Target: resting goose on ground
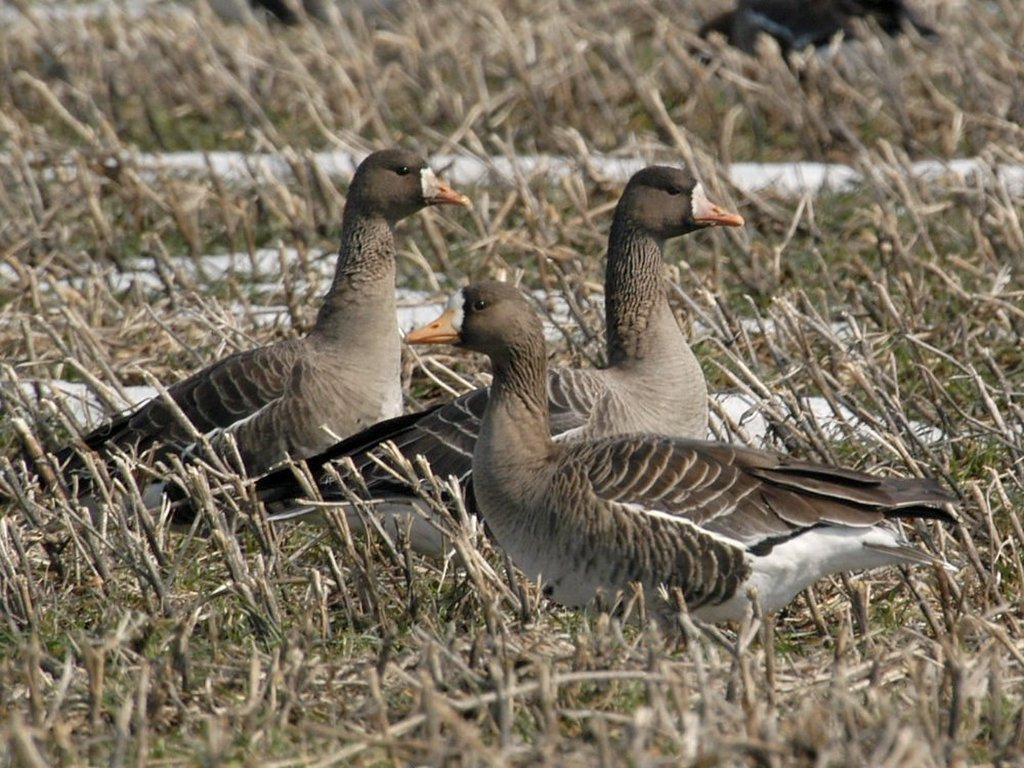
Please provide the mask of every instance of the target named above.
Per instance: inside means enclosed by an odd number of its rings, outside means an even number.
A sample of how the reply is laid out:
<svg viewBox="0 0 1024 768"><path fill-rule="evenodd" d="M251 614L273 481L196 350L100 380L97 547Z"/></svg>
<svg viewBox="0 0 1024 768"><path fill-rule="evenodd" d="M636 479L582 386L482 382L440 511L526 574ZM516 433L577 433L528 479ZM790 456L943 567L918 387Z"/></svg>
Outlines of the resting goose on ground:
<svg viewBox="0 0 1024 768"><path fill-rule="evenodd" d="M666 240L714 226L742 226L743 219L712 204L701 185L682 169L651 165L631 177L615 210L609 236L606 271L607 367L601 370L553 368L547 382L552 434L566 438L654 430L683 436L706 437L708 420L708 397L704 375L677 323L667 299L667 284L663 274L663 251ZM391 440L408 459L423 454L437 476L468 477L474 443L487 399L487 389L477 389L445 405L378 425L307 461L325 499L344 498L323 466L332 459L352 455L375 497L395 501L410 494L364 455ZM287 467L259 480L259 493L267 502L287 502L305 494L302 486ZM418 521L412 546L427 554L440 554L444 542L426 521ZM301 504L297 508L275 515L279 519L300 516L311 509ZM409 513L407 501L392 510L401 518Z"/></svg>
<svg viewBox="0 0 1024 768"><path fill-rule="evenodd" d="M328 448L340 437L401 413L400 359L401 344L396 312L394 226L398 221L428 206L445 204L470 205L469 199L441 182L422 158L407 150L391 149L372 153L356 168L346 201L336 271L312 329L305 337L285 340L261 348L233 353L168 388L169 395L199 433L212 433L215 446L223 446L224 433L231 433L249 473L263 472L287 458L311 456ZM193 440L164 399L157 397L83 437L86 447L103 452L114 448L144 451L156 446L159 455L180 451ZM59 452L58 459L76 465L73 447Z"/></svg>
<svg viewBox="0 0 1024 768"><path fill-rule="evenodd" d="M752 587L765 611L776 611L817 579L834 572L896 564L941 562L908 544L891 521L901 518L923 518L954 522L948 506L954 500L932 479L885 478L840 468L792 460L771 453L712 442L646 433L555 442L551 440L547 400L546 352L541 321L520 292L509 284L485 281L457 292L440 320L406 335L409 344L448 343L489 356L494 378L472 459L473 487L478 511L497 543L530 579L540 579L555 602L581 607L600 595L608 604L633 581L642 584L657 612L672 611L656 596L662 588L679 591L693 615L708 622L742 619Z"/></svg>
<svg viewBox="0 0 1024 768"><path fill-rule="evenodd" d="M841 32L851 36L854 31L853 20L858 19L873 20L887 34L896 35L906 27L913 27L921 36L931 37L937 34L935 30L923 23L903 0L740 0L736 8L713 17L700 28L699 35L706 38L715 33L723 35L730 44L748 53L755 54L758 37L764 33L777 41L784 55L792 51L800 51L809 46L817 47L829 44L835 35Z"/></svg>

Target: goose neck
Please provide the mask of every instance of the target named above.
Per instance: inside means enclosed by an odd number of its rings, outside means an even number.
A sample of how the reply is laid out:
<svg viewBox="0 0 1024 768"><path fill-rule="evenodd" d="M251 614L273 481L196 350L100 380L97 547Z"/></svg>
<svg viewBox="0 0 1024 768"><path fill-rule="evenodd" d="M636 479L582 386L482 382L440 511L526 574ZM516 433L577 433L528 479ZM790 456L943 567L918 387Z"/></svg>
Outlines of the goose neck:
<svg viewBox="0 0 1024 768"><path fill-rule="evenodd" d="M610 365L625 365L649 355L657 341L651 332L667 317L671 317L662 270L664 240L659 240L628 222L614 221L610 236L606 274L606 317L608 361Z"/></svg>
<svg viewBox="0 0 1024 768"><path fill-rule="evenodd" d="M351 214L346 210L335 273L330 287L324 298L317 321L318 326L335 322L347 322L353 318L388 315L393 319L395 315L395 298L394 294L396 249L393 228L383 216L359 212Z"/></svg>
<svg viewBox="0 0 1024 768"><path fill-rule="evenodd" d="M488 406L481 428L481 435L489 445L500 446L508 459L514 460L527 456L540 459L546 456L551 446L548 414L546 357L542 337L523 341L492 358L493 376Z"/></svg>

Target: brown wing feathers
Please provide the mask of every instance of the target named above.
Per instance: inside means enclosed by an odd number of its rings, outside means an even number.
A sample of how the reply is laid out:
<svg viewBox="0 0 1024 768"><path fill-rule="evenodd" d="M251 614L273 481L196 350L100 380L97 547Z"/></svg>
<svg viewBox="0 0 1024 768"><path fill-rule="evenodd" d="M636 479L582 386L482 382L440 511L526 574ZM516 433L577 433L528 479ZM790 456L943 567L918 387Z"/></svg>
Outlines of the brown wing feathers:
<svg viewBox="0 0 1024 768"><path fill-rule="evenodd" d="M955 501L933 480L882 478L848 470L796 462L734 446L667 438L660 440L619 438L601 442L578 458L590 468L587 479L597 497L619 503L634 504L670 514L748 545L822 524L867 527L893 517L922 517L952 522L954 516L939 506Z"/></svg>

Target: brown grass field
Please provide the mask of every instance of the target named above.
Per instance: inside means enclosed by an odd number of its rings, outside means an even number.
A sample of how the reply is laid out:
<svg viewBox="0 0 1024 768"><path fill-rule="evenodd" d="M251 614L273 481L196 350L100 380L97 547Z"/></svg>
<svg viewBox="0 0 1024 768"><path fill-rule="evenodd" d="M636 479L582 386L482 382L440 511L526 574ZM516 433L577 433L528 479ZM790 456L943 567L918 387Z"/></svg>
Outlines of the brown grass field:
<svg viewBox="0 0 1024 768"><path fill-rule="evenodd" d="M787 66L769 46L758 59L700 43L693 32L717 3L674 0L409 0L380 15L352 11L337 27L224 24L203 7L182 14L164 2L138 16L48 17L23 0L0 23L0 450L5 487L20 497L0 511L0 763L13 765L908 766L1024 764L1024 226L1024 190L996 169L1024 162L1024 19L1015 0L918 3L945 34L938 40L876 38ZM699 234L669 249L678 309L715 392L744 391L756 399L777 449L882 473L936 476L960 497L957 528L921 525L908 534L960 570L890 569L826 580L778 614L718 628L683 622L678 640L645 623L639 597L624 618L549 605L456 510L450 524L462 564L430 562L381 534L352 539L342 525L271 527L241 479L194 472L189 480L204 508L200 527L183 534L144 510L138 488L147 468L129 463L100 482L105 500L98 515L29 478L16 461L25 443L57 448L76 430L65 404L42 385L49 380L83 381L114 411L120 386L172 381L230 350L301 332L311 322L333 255L347 181L318 170L310 153L344 148L360 153L396 143L433 155L569 157L575 173L526 172L469 186L474 212L428 211L400 225L401 285L441 293L470 279L519 273L530 288L565 291L579 311L552 358L585 366L600 358L599 294L610 209L622 187L590 161L599 155L694 166L718 200L748 218L743 231ZM729 184L733 161L845 162L865 175L855 188L800 197L745 192ZM293 174L227 179L209 169L143 168L138 153L218 149L282 154ZM408 408L434 401L476 379L482 361L440 349L408 356ZM910 161L977 156L986 172L924 180L907 173ZM824 432L806 412L810 395L874 428L870 439L841 417L838 432ZM228 275L208 275L204 254L243 253ZM248 256L263 247L281 252L272 270L250 268ZM216 503L208 488L227 483L236 491ZM911 423L935 429L940 439L922 439Z"/></svg>

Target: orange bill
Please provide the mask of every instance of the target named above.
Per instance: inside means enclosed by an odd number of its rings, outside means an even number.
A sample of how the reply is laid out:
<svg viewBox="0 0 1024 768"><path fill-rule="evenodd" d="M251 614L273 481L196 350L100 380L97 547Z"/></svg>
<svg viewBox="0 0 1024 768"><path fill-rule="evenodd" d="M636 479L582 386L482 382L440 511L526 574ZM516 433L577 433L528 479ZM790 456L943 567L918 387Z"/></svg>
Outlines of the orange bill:
<svg viewBox="0 0 1024 768"><path fill-rule="evenodd" d="M736 227L743 226L744 220L742 216L727 211L712 202L707 198L702 185L698 185L694 190L692 201L692 215L695 222L708 226L725 226Z"/></svg>
<svg viewBox="0 0 1024 768"><path fill-rule="evenodd" d="M451 343L457 341L461 336L454 324L457 315L461 314L460 310L448 307L440 316L430 323L410 331L405 335L405 342L409 344L420 344Z"/></svg>
<svg viewBox="0 0 1024 768"><path fill-rule="evenodd" d="M472 208L473 204L469 197L456 191L445 183L438 179L436 187L431 195L426 198L427 202L432 205L441 204L448 204L461 205L468 208Z"/></svg>
<svg viewBox="0 0 1024 768"><path fill-rule="evenodd" d="M472 208L472 202L469 197L456 191L444 182L440 180L430 168L426 167L421 172L421 183L424 202L428 205L453 204Z"/></svg>

